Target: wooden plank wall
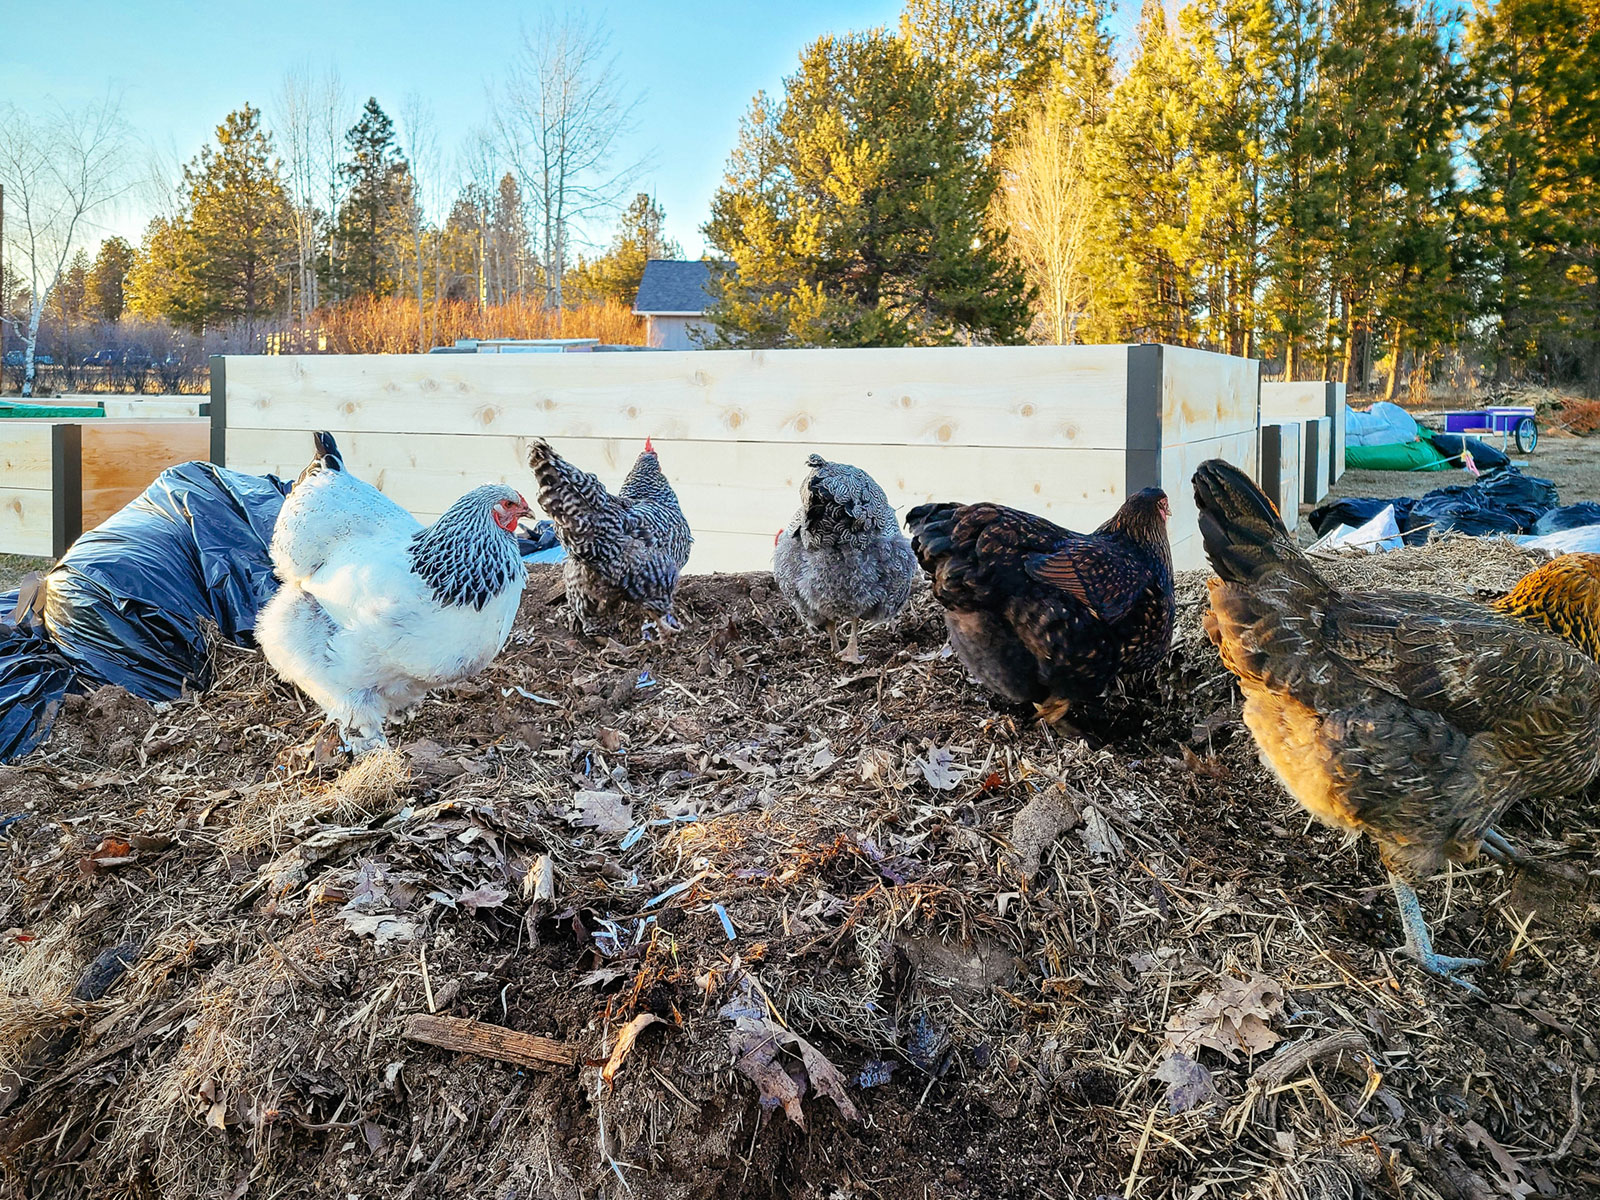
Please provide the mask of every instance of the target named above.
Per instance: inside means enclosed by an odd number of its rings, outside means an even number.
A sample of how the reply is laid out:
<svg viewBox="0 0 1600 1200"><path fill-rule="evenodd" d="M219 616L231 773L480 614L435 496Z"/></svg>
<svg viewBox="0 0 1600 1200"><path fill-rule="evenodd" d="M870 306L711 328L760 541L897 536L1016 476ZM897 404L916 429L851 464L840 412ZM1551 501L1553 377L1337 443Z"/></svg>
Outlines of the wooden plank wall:
<svg viewBox="0 0 1600 1200"><path fill-rule="evenodd" d="M531 437L546 436L562 454L616 486L650 435L696 534L689 571L752 570L769 566L773 536L792 516L810 452L859 466L877 478L900 513L928 500L998 500L1083 530L1104 521L1139 481L1130 469L1129 346L928 348L881 350L708 351L578 355L297 356L231 357L213 367L214 450L220 444L229 468L294 476L310 458L312 430L332 430L351 468L426 521L483 480L506 481L532 495L525 450ZM1193 436L1156 441L1151 465L1165 481L1201 449L1229 453L1255 471L1256 366L1220 356L1171 349L1184 376L1151 393L1150 422L1186 421ZM1187 496L1187 476L1168 492Z"/></svg>
<svg viewBox="0 0 1600 1200"><path fill-rule="evenodd" d="M1325 416L1331 420L1331 437L1327 442L1329 483L1336 482L1344 472L1346 427L1345 384L1322 381L1266 383L1261 384L1261 407L1263 422L1290 420L1309 421Z"/></svg>
<svg viewBox="0 0 1600 1200"><path fill-rule="evenodd" d="M210 428L208 419L182 418L71 421L26 418L0 421L0 552L41 556L57 556L83 531L94 527L139 495L167 466L208 457Z"/></svg>
<svg viewBox="0 0 1600 1200"><path fill-rule="evenodd" d="M1191 480L1196 469L1207 459L1222 458L1246 470L1253 479L1259 479L1260 361L1197 350L1162 346L1161 434L1162 438L1160 481L1168 496L1171 509L1170 529L1174 567L1181 570L1202 568L1206 562L1199 537Z"/></svg>
<svg viewBox="0 0 1600 1200"><path fill-rule="evenodd" d="M82 464L82 530L94 528L143 492L166 467L208 457L210 424L205 418L162 418L142 420L106 418L81 424Z"/></svg>
<svg viewBox="0 0 1600 1200"><path fill-rule="evenodd" d="M44 557L53 554L52 479L52 421L18 417L0 421L0 552Z"/></svg>

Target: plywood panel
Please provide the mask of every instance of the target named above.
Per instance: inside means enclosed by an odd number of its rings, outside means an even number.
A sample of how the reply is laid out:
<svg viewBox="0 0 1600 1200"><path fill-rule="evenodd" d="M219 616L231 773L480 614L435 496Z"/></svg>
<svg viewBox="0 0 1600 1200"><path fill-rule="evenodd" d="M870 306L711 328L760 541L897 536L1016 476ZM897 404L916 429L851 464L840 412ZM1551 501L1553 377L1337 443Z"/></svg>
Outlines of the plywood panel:
<svg viewBox="0 0 1600 1200"><path fill-rule="evenodd" d="M1220 458L1242 468L1253 480L1259 476L1259 444L1258 431L1253 427L1248 430L1220 437L1178 445L1163 445L1161 457L1161 484L1168 495L1171 511L1169 527L1175 570L1202 569L1206 564L1198 533L1197 512L1193 497L1192 478L1201 463L1212 458Z"/></svg>
<svg viewBox="0 0 1600 1200"><path fill-rule="evenodd" d="M620 353L577 355L244 356L226 359L229 438L246 429L329 429L335 432L476 433L634 439L769 441L814 446L855 444L1121 448L1126 444L1126 346L1079 346Z"/></svg>
<svg viewBox="0 0 1600 1200"><path fill-rule="evenodd" d="M0 422L0 486L12 489L50 490L52 483L52 457L51 420L7 419Z"/></svg>
<svg viewBox="0 0 1600 1200"><path fill-rule="evenodd" d="M92 529L144 491L164 469L179 463L208 457L210 423L203 419L168 418L143 421L102 420L86 421L81 425L83 518L84 530Z"/></svg>
<svg viewBox="0 0 1600 1200"><path fill-rule="evenodd" d="M46 557L52 555L52 493L48 490L22 489L0 486L0 553Z"/></svg>
<svg viewBox="0 0 1600 1200"><path fill-rule="evenodd" d="M1322 381L1300 381L1296 382L1262 382L1261 387L1261 410L1263 423L1273 420L1304 420L1326 415L1328 384Z"/></svg>
<svg viewBox="0 0 1600 1200"><path fill-rule="evenodd" d="M848 446L827 449L830 457L863 468L876 478L900 513L929 500L993 500L1036 512L1071 528L1093 528L1121 505L1125 467L1121 451L940 447ZM799 503L798 488L807 471L805 449L786 444L657 441L661 460L696 534L718 532L749 534L768 539L787 523ZM348 434L338 440L349 468L420 517L430 519L466 490L485 481L507 482L533 497L534 483L526 461L526 439L503 437L419 437L393 434ZM311 439L307 432L257 431L230 442L229 467L245 471L294 477L309 459ZM617 487L641 447L633 440L568 438L555 443L560 453Z"/></svg>
<svg viewBox="0 0 1600 1200"><path fill-rule="evenodd" d="M1263 423L1261 431L1261 456L1262 464L1260 482L1263 490L1277 507L1287 529L1292 531L1297 528L1301 494L1301 476L1302 454L1300 442L1303 425L1298 421Z"/></svg>
<svg viewBox="0 0 1600 1200"><path fill-rule="evenodd" d="M1317 504L1328 494L1330 487L1331 455L1329 451L1331 418L1322 416L1302 422L1302 496L1305 503Z"/></svg>
<svg viewBox="0 0 1600 1200"><path fill-rule="evenodd" d="M1162 444L1196 442L1256 428L1259 420L1258 390L1260 361L1183 348L1166 346L1162 350Z"/></svg>

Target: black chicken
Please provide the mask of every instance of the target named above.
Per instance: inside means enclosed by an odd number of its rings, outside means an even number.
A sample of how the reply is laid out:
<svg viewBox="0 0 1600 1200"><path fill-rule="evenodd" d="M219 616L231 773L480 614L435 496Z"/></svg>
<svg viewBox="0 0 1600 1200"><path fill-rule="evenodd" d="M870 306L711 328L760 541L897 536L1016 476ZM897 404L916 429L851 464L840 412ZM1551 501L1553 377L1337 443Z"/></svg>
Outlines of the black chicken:
<svg viewBox="0 0 1600 1200"><path fill-rule="evenodd" d="M985 687L1017 703L1033 703L1045 720L1060 720L1070 703L1098 697L1118 676L1152 667L1170 647L1175 608L1170 550L1167 534L1168 500L1159 488L1146 488L1133 496L1093 534L1076 534L1040 517L992 503L922 505L907 514L914 552L931 581L933 594L945 608L950 644L966 667Z"/></svg>

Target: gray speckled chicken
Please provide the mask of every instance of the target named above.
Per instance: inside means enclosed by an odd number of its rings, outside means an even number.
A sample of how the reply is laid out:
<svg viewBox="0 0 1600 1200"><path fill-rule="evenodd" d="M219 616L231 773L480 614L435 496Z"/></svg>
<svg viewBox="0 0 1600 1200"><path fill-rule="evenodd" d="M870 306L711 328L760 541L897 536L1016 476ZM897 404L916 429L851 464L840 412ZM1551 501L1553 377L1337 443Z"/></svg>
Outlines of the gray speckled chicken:
<svg viewBox="0 0 1600 1200"><path fill-rule="evenodd" d="M567 554L563 574L575 627L587 634L600 632L629 610L640 612L664 635L682 629L672 607L680 573L690 554L693 538L675 493L663 473L650 438L615 496L595 476L567 462L541 437L530 443L529 462L539 483L538 503L548 515Z"/></svg>
<svg viewBox="0 0 1600 1200"><path fill-rule="evenodd" d="M862 624L883 624L897 617L909 603L917 563L883 490L865 471L812 454L808 459L810 470L801 487L801 506L787 528L776 537L773 570L779 591L813 632L827 629L833 651L839 653L839 629L848 624L848 643L841 658L860 663L859 634Z"/></svg>

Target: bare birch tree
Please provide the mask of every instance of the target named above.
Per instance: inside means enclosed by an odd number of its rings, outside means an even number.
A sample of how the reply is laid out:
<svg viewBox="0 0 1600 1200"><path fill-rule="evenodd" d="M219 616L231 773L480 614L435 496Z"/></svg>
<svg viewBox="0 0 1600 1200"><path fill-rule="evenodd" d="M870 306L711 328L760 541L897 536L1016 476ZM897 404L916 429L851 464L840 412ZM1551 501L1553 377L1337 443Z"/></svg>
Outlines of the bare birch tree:
<svg viewBox="0 0 1600 1200"><path fill-rule="evenodd" d="M280 86L271 123L284 157L296 244L296 276L290 299L290 318L303 318L317 307L319 295L317 268L318 203L320 196L318 104L315 85L308 64L300 64L288 71Z"/></svg>
<svg viewBox="0 0 1600 1200"><path fill-rule="evenodd" d="M1046 109L1032 113L1001 160L1002 181L994 202L992 219L1009 233L1009 244L1036 290L1046 340L1060 345L1076 342L1076 318L1087 309L1089 286L1086 268L1090 250L1089 239L1095 199L1087 168L1086 130L1054 118Z"/></svg>
<svg viewBox="0 0 1600 1200"><path fill-rule="evenodd" d="M575 233L582 223L618 206L639 163L616 165L620 137L629 130L639 100L625 95L604 27L570 14L560 19L548 19L533 31L526 30L495 109L496 132L532 212L549 302L559 308L562 303L562 279Z"/></svg>
<svg viewBox="0 0 1600 1200"><path fill-rule="evenodd" d="M93 219L138 183L130 167L131 135L121 115L120 98L110 95L75 112L58 107L44 117L33 117L10 104L0 105L0 186L4 187L8 210L5 225L7 258L29 283L29 304L24 340L23 396L32 396L36 367L36 354L41 314L75 250L81 247L93 227Z"/></svg>
<svg viewBox="0 0 1600 1200"><path fill-rule="evenodd" d="M438 247L429 244L428 214L439 211L447 201L434 115L431 105L417 93L410 93L405 98L400 115L400 147L410 166L411 188L407 218L412 245L415 290L418 308L418 353L427 353L432 336L433 323L430 317L427 283L431 274L435 306L441 293Z"/></svg>

